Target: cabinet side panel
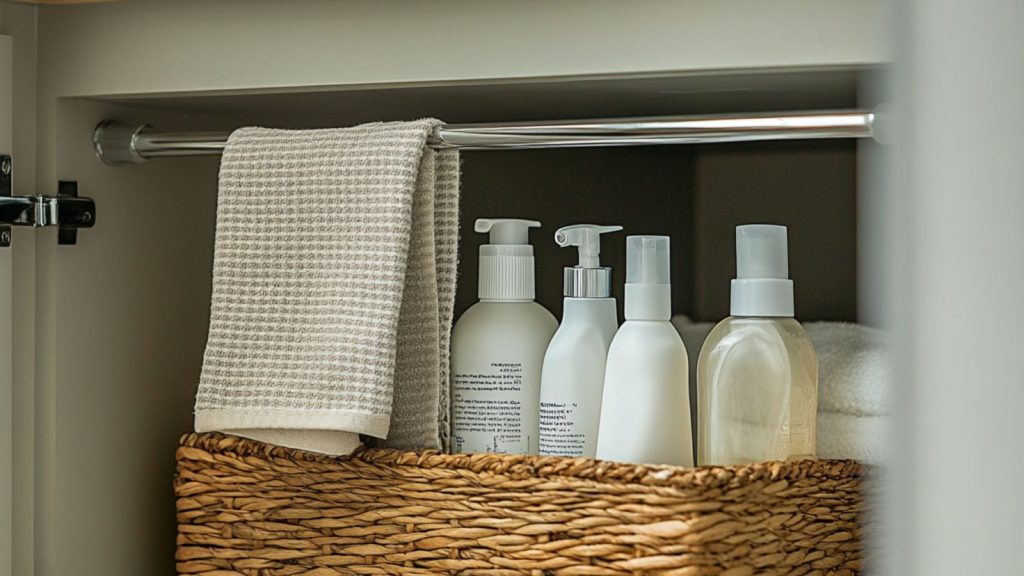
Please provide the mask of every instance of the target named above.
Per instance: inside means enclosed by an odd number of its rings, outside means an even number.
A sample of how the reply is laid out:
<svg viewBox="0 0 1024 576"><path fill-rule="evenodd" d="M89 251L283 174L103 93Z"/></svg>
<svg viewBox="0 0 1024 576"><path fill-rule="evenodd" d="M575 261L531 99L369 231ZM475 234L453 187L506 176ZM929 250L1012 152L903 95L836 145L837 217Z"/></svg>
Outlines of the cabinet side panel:
<svg viewBox="0 0 1024 576"><path fill-rule="evenodd" d="M12 293L12 256L10 248L0 248L0 576L10 576L12 572L13 508L13 402L13 384L12 353L13 344ZM0 154L10 154L12 150L12 108L13 92L11 82L13 71L13 42L10 36L0 35Z"/></svg>
<svg viewBox="0 0 1024 576"><path fill-rule="evenodd" d="M51 316L39 329L47 332L51 346L52 378L46 398L48 441L43 448L47 465L48 503L46 539L40 545L47 564L45 575L101 576L173 572L175 513L171 486L178 435L192 430L192 409L208 322L218 158L173 159L141 165L109 167L96 160L87 134L104 117L126 117L188 129L216 124L208 120L187 126L171 116L138 110L127 111L92 102L60 101L57 106L55 151L58 178L78 180L79 194L96 199L96 227L79 231L77 246L58 246L51 229L40 233L38 249L52 259Z"/></svg>
<svg viewBox="0 0 1024 576"><path fill-rule="evenodd" d="M34 569L34 542L35 508L34 504L35 400L35 247L36 233L32 228L19 227L12 229L13 240L10 255L12 259L12 299L15 304L11 312L12 338L12 468L13 472L12 537L12 573L19 575L32 574ZM36 193L36 39L37 8L31 5L16 3L0 3L0 33L12 36L12 67L10 80L13 115L10 126L13 142L9 150L16 160L13 188L14 195L31 195Z"/></svg>

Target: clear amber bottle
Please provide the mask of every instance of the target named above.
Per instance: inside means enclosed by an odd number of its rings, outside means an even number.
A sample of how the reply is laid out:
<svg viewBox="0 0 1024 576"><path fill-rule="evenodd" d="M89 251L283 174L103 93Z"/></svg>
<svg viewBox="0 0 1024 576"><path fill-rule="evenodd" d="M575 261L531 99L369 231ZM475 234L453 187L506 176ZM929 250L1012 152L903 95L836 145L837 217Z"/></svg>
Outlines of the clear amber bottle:
<svg viewBox="0 0 1024 576"><path fill-rule="evenodd" d="M719 323L708 336L699 355L697 371L698 421L698 465L733 465L762 461L814 456L816 447L816 418L818 387L817 361L813 346L802 326L793 317L793 283L788 277L788 263L786 227L767 225L749 225L737 227L737 277L732 283L731 306L732 316Z"/></svg>
<svg viewBox="0 0 1024 576"><path fill-rule="evenodd" d="M708 336L698 359L698 462L702 465L730 465L814 455L817 399L817 362L812 344L801 325L793 318L730 317L718 324Z"/></svg>

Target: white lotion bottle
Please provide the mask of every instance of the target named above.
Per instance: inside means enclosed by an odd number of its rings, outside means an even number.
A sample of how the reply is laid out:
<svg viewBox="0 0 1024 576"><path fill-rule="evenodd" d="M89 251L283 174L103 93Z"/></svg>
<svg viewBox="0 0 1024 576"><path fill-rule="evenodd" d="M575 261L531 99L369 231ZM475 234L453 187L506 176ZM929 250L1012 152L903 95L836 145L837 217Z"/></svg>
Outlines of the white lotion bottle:
<svg viewBox="0 0 1024 576"><path fill-rule="evenodd" d="M596 458L627 463L693 466L693 450L690 414L687 353L681 338L671 323L671 298L669 238L664 236L629 236L627 240L627 267L625 291L625 321L614 338L608 353Z"/></svg>
<svg viewBox="0 0 1024 576"><path fill-rule="evenodd" d="M540 381L544 354L558 325L554 315L535 301L534 256L528 237L528 228L540 226L540 222L520 219L478 219L475 223L475 232L490 234L489 243L480 247L478 301L462 315L453 328L451 352L452 451L466 453L502 453L537 454Z"/></svg>
<svg viewBox="0 0 1024 576"><path fill-rule="evenodd" d="M603 385L608 349L618 328L616 300L611 296L612 270L599 264L601 234L623 230L621 226L603 226L580 224L560 228L555 235L555 243L562 247L576 246L579 252L579 265L564 268L563 301L563 318L548 347L544 360L541 378L539 448L540 455L595 458Z"/></svg>
<svg viewBox="0 0 1024 576"><path fill-rule="evenodd" d="M698 462L702 465L735 465L763 461L814 456L816 448L816 418L818 387L817 361L813 345L802 327L794 318L793 283L788 274L787 231L785 227L772 225L745 225L736 228L737 278L731 282L731 316L718 324L709 334L698 357L697 380L698 404Z"/></svg>

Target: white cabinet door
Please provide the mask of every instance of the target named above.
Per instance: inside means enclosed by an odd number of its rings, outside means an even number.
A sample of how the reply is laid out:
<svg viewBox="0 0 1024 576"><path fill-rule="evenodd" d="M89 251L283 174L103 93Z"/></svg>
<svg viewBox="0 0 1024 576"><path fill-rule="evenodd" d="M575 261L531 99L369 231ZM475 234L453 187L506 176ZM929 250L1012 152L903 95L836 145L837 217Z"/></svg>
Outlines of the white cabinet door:
<svg viewBox="0 0 1024 576"><path fill-rule="evenodd" d="M12 290L13 284L12 256L10 248L0 247L0 428L0 499L0 576L8 576L12 573L13 483L13 346ZM12 37L0 35L0 155L10 155L13 147L12 83L13 79ZM0 170L9 171L11 165L0 166Z"/></svg>
<svg viewBox="0 0 1024 576"><path fill-rule="evenodd" d="M940 576L961 574L1024 575L1024 500L1020 493L1024 471L1024 418L1020 417L1024 399L1024 289L1024 106L1024 4L1019 0L992 0L977 3L910 0L902 5L897 89L898 135L893 157L895 174L888 196L891 215L890 244L894 249L892 315L898 349L896 385L898 416L894 421L891 499L878 509L888 515L884 542L889 548L877 558L892 558L883 574Z"/></svg>

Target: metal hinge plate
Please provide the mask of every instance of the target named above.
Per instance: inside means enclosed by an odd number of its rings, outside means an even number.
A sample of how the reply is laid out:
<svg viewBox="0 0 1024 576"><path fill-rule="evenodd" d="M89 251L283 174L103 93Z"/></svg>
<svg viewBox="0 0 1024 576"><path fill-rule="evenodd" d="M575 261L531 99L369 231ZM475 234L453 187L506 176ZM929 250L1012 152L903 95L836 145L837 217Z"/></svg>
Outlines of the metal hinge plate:
<svg viewBox="0 0 1024 576"><path fill-rule="evenodd" d="M94 201L89 198L78 197L76 181L59 181L57 196L12 196L12 158L8 155L0 155L0 247L9 247L11 242L10 226L30 226L35 227L58 226L58 243L63 245L76 244L78 228L87 228L94 226L96 210Z"/></svg>

